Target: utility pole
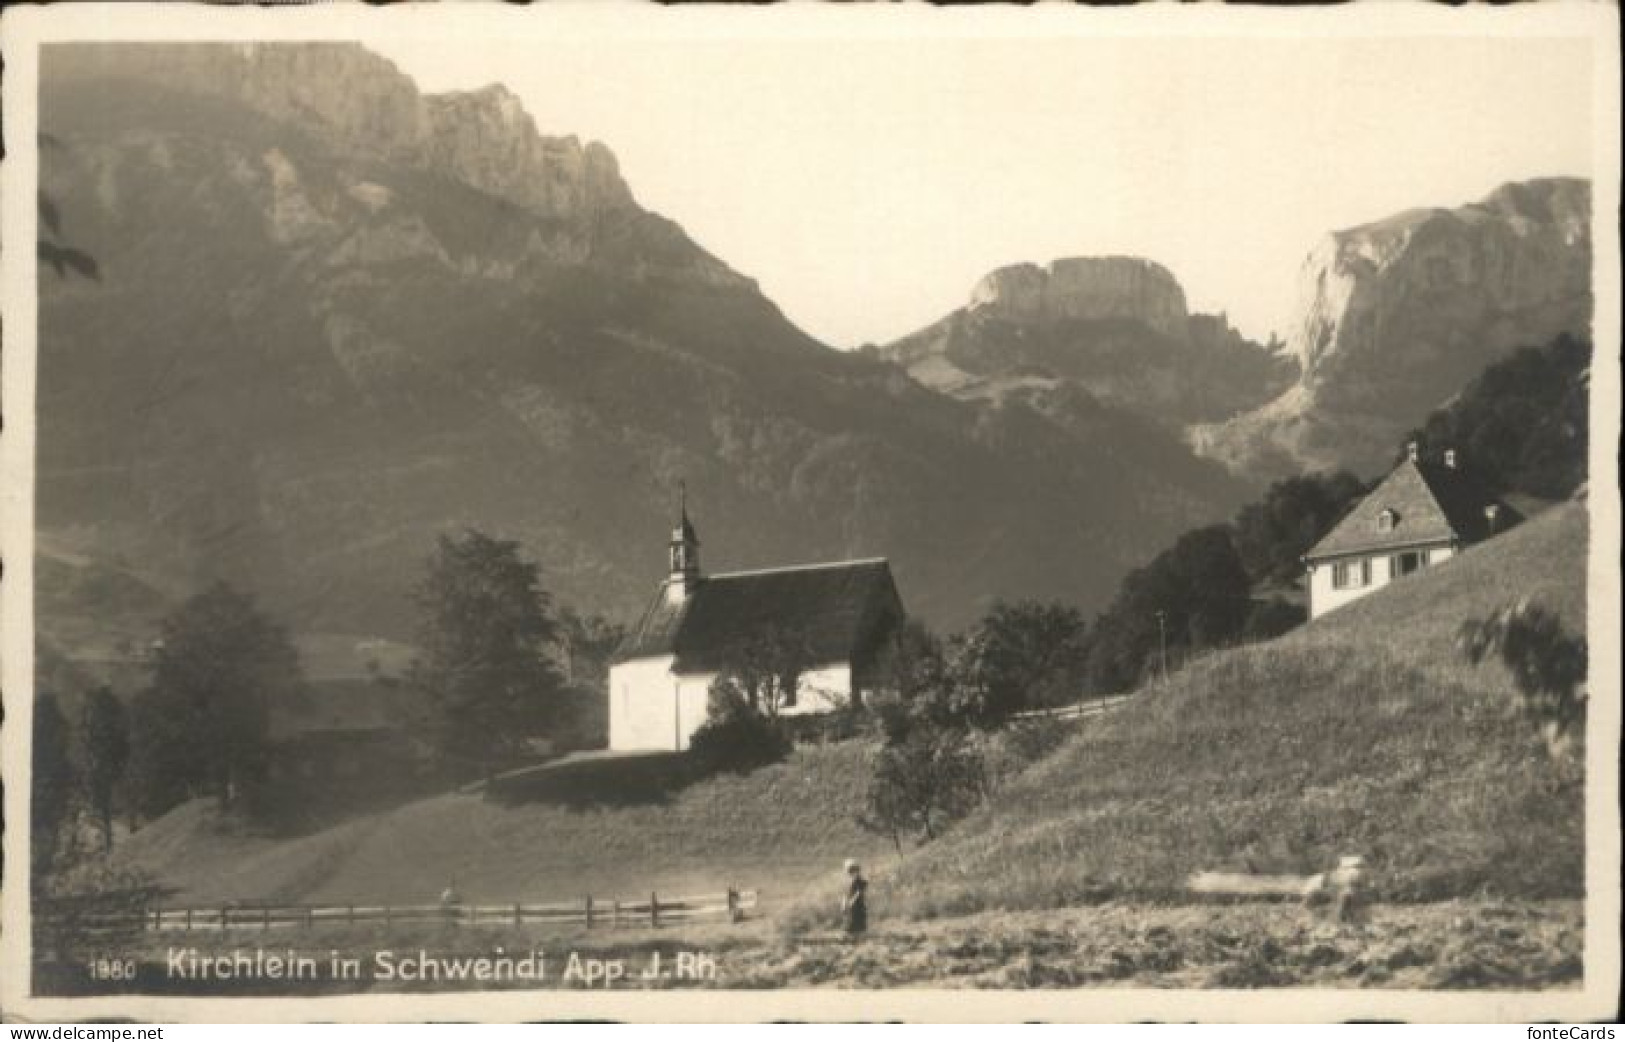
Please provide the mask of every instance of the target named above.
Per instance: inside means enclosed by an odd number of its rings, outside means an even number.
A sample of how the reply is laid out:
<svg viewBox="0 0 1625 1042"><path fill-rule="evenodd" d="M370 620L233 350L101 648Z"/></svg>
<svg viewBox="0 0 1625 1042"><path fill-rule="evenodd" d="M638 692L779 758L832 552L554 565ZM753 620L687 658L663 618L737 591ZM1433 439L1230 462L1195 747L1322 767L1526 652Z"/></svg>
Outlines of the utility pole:
<svg viewBox="0 0 1625 1042"><path fill-rule="evenodd" d="M1168 668L1166 634L1166 611L1157 609L1156 613L1159 629L1159 646L1162 677L1165 683L1168 676Z"/></svg>

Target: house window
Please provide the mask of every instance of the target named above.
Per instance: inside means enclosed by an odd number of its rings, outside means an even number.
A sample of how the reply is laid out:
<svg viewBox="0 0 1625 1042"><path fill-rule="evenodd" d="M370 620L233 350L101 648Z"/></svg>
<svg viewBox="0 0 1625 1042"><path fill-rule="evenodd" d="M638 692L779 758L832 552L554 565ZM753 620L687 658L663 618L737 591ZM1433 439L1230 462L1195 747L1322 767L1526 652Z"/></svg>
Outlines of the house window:
<svg viewBox="0 0 1625 1042"><path fill-rule="evenodd" d="M1338 589L1347 589L1360 588L1371 585L1372 579L1372 563L1370 559L1362 559L1357 561L1338 562L1333 565L1333 588Z"/></svg>
<svg viewBox="0 0 1625 1042"><path fill-rule="evenodd" d="M1427 551L1412 551L1394 555L1391 559L1390 565L1392 574L1396 577L1409 574L1418 570L1427 564Z"/></svg>
<svg viewBox="0 0 1625 1042"><path fill-rule="evenodd" d="M1377 518L1377 526L1380 531L1391 531L1394 527L1397 520L1397 513L1389 507L1380 512Z"/></svg>

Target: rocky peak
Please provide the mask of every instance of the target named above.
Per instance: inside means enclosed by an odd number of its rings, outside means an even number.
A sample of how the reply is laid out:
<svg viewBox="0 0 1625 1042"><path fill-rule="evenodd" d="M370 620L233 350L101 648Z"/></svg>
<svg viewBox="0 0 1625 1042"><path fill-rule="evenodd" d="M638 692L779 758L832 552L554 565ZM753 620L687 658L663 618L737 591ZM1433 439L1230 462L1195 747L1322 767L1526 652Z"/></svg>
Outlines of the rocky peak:
<svg viewBox="0 0 1625 1042"><path fill-rule="evenodd" d="M1554 327L1515 331L1537 341L1574 324L1572 304L1589 305L1590 255L1590 188L1583 179L1552 178L1502 185L1480 202L1454 209L1431 208L1407 211L1370 224L1331 233L1311 250L1300 275L1299 316L1289 340L1289 350L1298 358L1306 385L1323 382L1330 370L1372 353L1399 350L1401 341L1430 346L1448 333L1492 316L1563 312Z"/></svg>
<svg viewBox="0 0 1625 1042"><path fill-rule="evenodd" d="M1184 293L1174 276L1160 264L1142 258L1112 256L1067 258L1054 261L1046 269L1030 263L1001 268L984 277L973 290L969 310L1017 322L1045 324L1068 320L1136 319L1157 332L1179 340L1186 339L1188 315Z"/></svg>
<svg viewBox="0 0 1625 1042"><path fill-rule="evenodd" d="M544 216L562 218L592 217L606 210L635 206L612 154L603 145L541 135L519 98L502 85L438 95L422 95L413 80L384 58L354 43L311 43L99 45L72 45L72 60L48 62L52 74L142 79L187 92L226 98L318 136L339 151L401 160L452 177Z"/></svg>
<svg viewBox="0 0 1625 1042"><path fill-rule="evenodd" d="M541 136L519 98L500 84L473 91L425 96L428 130L421 147L429 164L469 184L549 217L593 216L604 211L633 205L631 194L621 177L614 155L596 141L584 147L575 136L549 137Z"/></svg>
<svg viewBox="0 0 1625 1042"><path fill-rule="evenodd" d="M1299 313L1289 331L1288 350L1299 362L1301 377L1280 398L1250 413L1192 431L1193 445L1236 469L1264 479L1307 469L1348 467L1365 474L1376 474L1389 462L1395 441L1485 368L1516 347L1543 345L1561 333L1588 338L1592 315L1589 181L1552 177L1503 185L1480 201L1460 207L1415 209L1325 236L1311 251L1301 271Z"/></svg>
<svg viewBox="0 0 1625 1042"><path fill-rule="evenodd" d="M1575 178L1547 178L1506 184L1495 189L1477 208L1509 219L1530 221L1557 226L1574 235L1589 234L1591 214L1590 186L1587 180Z"/></svg>

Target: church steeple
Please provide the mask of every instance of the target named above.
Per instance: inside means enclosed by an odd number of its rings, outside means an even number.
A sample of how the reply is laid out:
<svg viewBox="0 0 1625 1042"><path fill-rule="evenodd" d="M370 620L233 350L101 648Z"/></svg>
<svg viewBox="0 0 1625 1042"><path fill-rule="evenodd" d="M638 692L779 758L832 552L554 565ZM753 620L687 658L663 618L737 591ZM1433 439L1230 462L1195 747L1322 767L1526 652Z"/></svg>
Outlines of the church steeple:
<svg viewBox="0 0 1625 1042"><path fill-rule="evenodd" d="M700 542L686 511L686 483L679 482L679 520L672 532L669 545L670 573L668 580L668 597L674 600L681 600L691 593L700 580L699 550Z"/></svg>

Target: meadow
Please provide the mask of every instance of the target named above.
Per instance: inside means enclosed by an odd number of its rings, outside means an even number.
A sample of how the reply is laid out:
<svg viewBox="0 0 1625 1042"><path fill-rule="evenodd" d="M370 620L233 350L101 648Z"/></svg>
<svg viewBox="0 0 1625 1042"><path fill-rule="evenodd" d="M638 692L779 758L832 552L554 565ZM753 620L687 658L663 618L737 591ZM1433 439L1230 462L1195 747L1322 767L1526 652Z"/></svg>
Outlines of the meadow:
<svg viewBox="0 0 1625 1042"><path fill-rule="evenodd" d="M117 854L120 862L176 890L166 905L213 904L231 900L289 903L433 903L449 884L469 903L570 900L589 894L605 899L720 892L729 886L758 890L768 907L786 901L820 878L837 876L844 857L885 857L891 845L857 826L875 747L854 743L801 746L788 761L744 775L723 775L646 802L575 806L546 803L505 804L474 793L449 793L292 839L263 835L219 814L210 800L191 802L128 837Z"/></svg>
<svg viewBox="0 0 1625 1042"><path fill-rule="evenodd" d="M1075 738L1008 785L940 841L921 848L874 883L892 916L928 918L992 910L1059 908L1124 898L1177 900L1190 873L1209 869L1307 874L1324 870L1349 853L1366 857L1375 894L1384 901L1419 902L1463 898L1575 898L1583 895L1583 785L1553 769L1530 725L1508 713L1511 684L1499 665L1467 666L1454 639L1462 620L1527 595L1555 609L1572 629L1584 627L1586 520L1583 505L1569 503L1500 538L1315 621L1278 641L1209 655L1082 728Z"/></svg>

